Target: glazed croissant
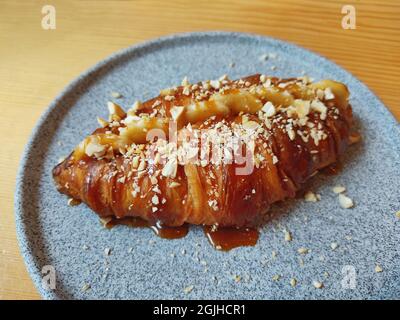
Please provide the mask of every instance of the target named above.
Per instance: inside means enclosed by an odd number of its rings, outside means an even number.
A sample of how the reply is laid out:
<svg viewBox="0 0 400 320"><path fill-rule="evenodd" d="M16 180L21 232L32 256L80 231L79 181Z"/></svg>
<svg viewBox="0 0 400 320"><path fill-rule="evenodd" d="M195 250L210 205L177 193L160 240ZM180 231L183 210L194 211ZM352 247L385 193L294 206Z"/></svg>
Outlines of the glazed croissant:
<svg viewBox="0 0 400 320"><path fill-rule="evenodd" d="M115 103L109 103L109 120L98 119L101 127L79 144L70 155L53 169L53 177L59 191L84 202L102 217L139 217L151 222L158 222L170 226L178 226L185 223L226 226L253 226L258 223L272 203L295 195L305 181L320 169L334 163L352 141L352 109L348 102L348 91L345 85L329 80L312 83L308 77L280 79L258 74L233 81L224 76L219 79L190 84L185 77L181 86L162 90L159 96L144 103L137 102L126 112Z"/></svg>

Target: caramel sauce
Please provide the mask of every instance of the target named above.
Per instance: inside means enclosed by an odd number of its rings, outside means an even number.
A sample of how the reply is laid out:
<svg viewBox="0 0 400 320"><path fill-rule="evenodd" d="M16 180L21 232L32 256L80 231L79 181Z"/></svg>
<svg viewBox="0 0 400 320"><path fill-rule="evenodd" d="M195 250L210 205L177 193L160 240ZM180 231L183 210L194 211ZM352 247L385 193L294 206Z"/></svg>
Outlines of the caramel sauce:
<svg viewBox="0 0 400 320"><path fill-rule="evenodd" d="M211 226L203 226L203 230L213 247L218 250L224 251L228 251L234 248L242 246L255 246L258 240L259 236L258 230L250 228L236 228L232 227L220 228L213 231ZM150 228L158 237L166 239L176 239L185 237L189 231L188 223L181 226L175 227L164 226L159 223L153 224L137 217L126 217L128 218L117 219L113 219L106 223L105 226L108 230L118 225L123 225L136 228Z"/></svg>
<svg viewBox="0 0 400 320"><path fill-rule="evenodd" d="M211 226L204 226L203 229L208 239L215 249L224 251L228 251L234 248L242 246L255 246L258 240L259 236L258 230L250 228L246 228L240 229L232 227L220 228L214 231L213 231Z"/></svg>
<svg viewBox="0 0 400 320"><path fill-rule="evenodd" d="M150 228L155 234L161 238L170 239L176 239L185 237L188 233L189 229L187 224L178 227L174 227L164 226L159 223L153 224L144 220L140 218L134 217L126 217L128 218L117 219L113 219L105 224L106 228L110 229L117 225L125 225L130 227L141 228Z"/></svg>
<svg viewBox="0 0 400 320"><path fill-rule="evenodd" d="M320 170L320 172L326 175L331 176L339 174L342 168L342 166L341 162L338 161Z"/></svg>

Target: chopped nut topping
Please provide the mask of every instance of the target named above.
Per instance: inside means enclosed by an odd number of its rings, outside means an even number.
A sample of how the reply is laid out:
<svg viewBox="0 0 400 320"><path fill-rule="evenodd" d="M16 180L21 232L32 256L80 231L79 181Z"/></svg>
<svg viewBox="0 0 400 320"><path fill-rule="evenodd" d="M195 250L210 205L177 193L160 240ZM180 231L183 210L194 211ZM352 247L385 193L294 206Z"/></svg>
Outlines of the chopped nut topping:
<svg viewBox="0 0 400 320"><path fill-rule="evenodd" d="M100 220L100 223L104 226L102 227L106 227L108 223L112 221L112 218L110 217L102 217L98 220Z"/></svg>
<svg viewBox="0 0 400 320"><path fill-rule="evenodd" d="M170 112L172 117L174 121L177 121L182 114L184 110L184 107L180 106L174 106L174 107L170 109Z"/></svg>
<svg viewBox="0 0 400 320"><path fill-rule="evenodd" d="M295 287L297 284L297 280L294 278L293 277L290 281L290 285L293 287Z"/></svg>
<svg viewBox="0 0 400 320"><path fill-rule="evenodd" d="M188 78L189 77L185 76L182 81L181 84L183 86L188 86L190 84L188 80Z"/></svg>
<svg viewBox="0 0 400 320"><path fill-rule="evenodd" d="M146 164L145 160L141 160L138 168L138 171L142 171L146 169Z"/></svg>
<svg viewBox="0 0 400 320"><path fill-rule="evenodd" d="M72 198L69 198L68 201L68 205L71 206L76 206L80 204L81 202L81 200L76 199Z"/></svg>
<svg viewBox="0 0 400 320"><path fill-rule="evenodd" d="M351 198L348 197L341 193L339 195L339 202L341 207L346 209L350 208L354 206L354 204Z"/></svg>
<svg viewBox="0 0 400 320"><path fill-rule="evenodd" d="M175 99L175 97L171 95L167 95L163 98L167 101L171 101Z"/></svg>
<svg viewBox="0 0 400 320"><path fill-rule="evenodd" d="M185 294L189 294L194 288L194 286L192 285L185 287L183 290Z"/></svg>
<svg viewBox="0 0 400 320"><path fill-rule="evenodd" d="M180 183L174 181L170 183L169 187L171 188L175 188L181 185L180 184Z"/></svg>
<svg viewBox="0 0 400 320"><path fill-rule="evenodd" d="M318 195L310 191L309 191L305 194L304 198L306 202L316 202L320 199L318 199Z"/></svg>
<svg viewBox="0 0 400 320"><path fill-rule="evenodd" d="M265 103L261 110L264 112L267 117L271 117L275 115L276 113L276 109L274 105L269 101Z"/></svg>
<svg viewBox="0 0 400 320"><path fill-rule="evenodd" d="M163 96L173 95L175 93L175 89L173 88L167 88L165 89L164 89L160 91L160 95Z"/></svg>
<svg viewBox="0 0 400 320"><path fill-rule="evenodd" d="M182 92L184 95L189 96L190 94L190 88L189 87L185 87Z"/></svg>
<svg viewBox="0 0 400 320"><path fill-rule="evenodd" d="M142 104L138 101L135 101L131 108L128 111L129 115L133 115L140 109L141 105Z"/></svg>
<svg viewBox="0 0 400 320"><path fill-rule="evenodd" d="M112 97L117 99L122 97L122 95L118 92L111 92L111 95Z"/></svg>
<svg viewBox="0 0 400 320"><path fill-rule="evenodd" d="M346 188L344 186L338 185L334 187L333 187L332 191L337 194L342 193L346 191Z"/></svg>
<svg viewBox="0 0 400 320"><path fill-rule="evenodd" d="M313 286L317 289L322 289L324 285L323 284L322 282L317 281L313 281Z"/></svg>
<svg viewBox="0 0 400 320"><path fill-rule="evenodd" d="M162 171L162 175L166 177L168 177L175 178L177 171L177 166L178 164L176 159L172 158L173 159L168 160Z"/></svg>
<svg viewBox="0 0 400 320"><path fill-rule="evenodd" d="M109 101L107 104L109 112L111 116L115 116L114 115L120 118L121 119L125 117L126 115L125 111L118 105L113 102Z"/></svg>
<svg viewBox="0 0 400 320"><path fill-rule="evenodd" d="M82 292L85 292L91 289L91 285L87 283L83 284L83 285L81 289Z"/></svg>
<svg viewBox="0 0 400 320"><path fill-rule="evenodd" d="M292 236L290 232L286 230L284 232L285 237L285 241L289 242L292 241Z"/></svg>
<svg viewBox="0 0 400 320"><path fill-rule="evenodd" d="M313 100L311 103L311 110L316 111L321 114L320 115L321 120L325 120L327 115L327 108L321 101L317 100Z"/></svg>
<svg viewBox="0 0 400 320"><path fill-rule="evenodd" d="M331 246L330 244L332 250L335 250L338 246L338 244L334 242L332 244L331 242Z"/></svg>
<svg viewBox="0 0 400 320"><path fill-rule="evenodd" d="M154 195L151 200L154 205L158 205L159 204L159 200L157 195Z"/></svg>
<svg viewBox="0 0 400 320"><path fill-rule="evenodd" d="M97 117L97 121L101 127L107 127L109 125L108 121L107 121L100 117Z"/></svg>
<svg viewBox="0 0 400 320"><path fill-rule="evenodd" d="M330 100L335 98L335 97L331 89L332 88L327 87L329 88L325 88L324 92L324 96L326 100Z"/></svg>
<svg viewBox="0 0 400 320"><path fill-rule="evenodd" d="M85 148L85 152L88 156L92 156L99 157L103 155L105 151L105 145L100 144L98 140L96 139L91 139L89 143L87 144Z"/></svg>
<svg viewBox="0 0 400 320"><path fill-rule="evenodd" d="M211 87L213 87L215 89L220 89L221 85L221 82L218 80L211 80L210 83Z"/></svg>
<svg viewBox="0 0 400 320"><path fill-rule="evenodd" d="M257 122L253 121L248 121L242 124L242 125L244 129L249 130L255 130L259 128L259 124Z"/></svg>
<svg viewBox="0 0 400 320"><path fill-rule="evenodd" d="M309 251L309 249L302 247L298 249L298 253L301 254L307 254Z"/></svg>
<svg viewBox="0 0 400 320"><path fill-rule="evenodd" d="M378 273L383 272L383 270L381 266L380 265L376 265L375 268L375 272Z"/></svg>
<svg viewBox="0 0 400 320"><path fill-rule="evenodd" d="M277 274L273 276L272 279L274 281L279 281L281 277L279 274Z"/></svg>

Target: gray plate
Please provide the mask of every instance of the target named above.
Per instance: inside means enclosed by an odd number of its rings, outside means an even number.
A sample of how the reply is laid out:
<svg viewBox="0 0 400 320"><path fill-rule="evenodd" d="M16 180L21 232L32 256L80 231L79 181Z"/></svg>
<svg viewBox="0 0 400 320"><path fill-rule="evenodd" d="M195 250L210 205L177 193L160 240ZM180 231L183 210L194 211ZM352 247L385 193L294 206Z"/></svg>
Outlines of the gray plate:
<svg viewBox="0 0 400 320"><path fill-rule="evenodd" d="M211 32L174 35L128 48L99 63L72 82L51 104L34 130L23 156L17 181L15 204L17 228L22 253L31 276L43 297L51 299L88 298L191 299L198 298L221 299L366 298L400 298L400 252L399 248L400 222L394 214L400 207L400 132L398 123L370 90L351 75L333 63L313 53L288 43L260 36L234 33ZM343 161L345 167L338 176L319 175L310 182L309 188L321 194L322 198L319 203L308 203L298 198L272 207L274 219L262 227L259 243L254 247L243 247L227 252L218 252L211 247L200 228L192 228L186 239L166 240L155 237L149 229L137 229L121 226L108 230L102 228L96 215L84 205L69 208L66 198L56 191L51 179L51 170L60 157L67 155L77 143L97 126L96 115L107 116L106 104L112 91L120 92L124 98L117 100L127 108L137 99L143 101L158 94L159 89L180 83L185 74L193 81L216 78L226 73L232 78L258 73L289 77L305 73L316 79L330 78L347 83L351 92L351 101L364 141L351 148ZM331 188L338 183L347 186L347 194L356 201L353 209L341 209ZM47 290L42 287L42 268L51 264L56 270L56 290ZM286 227L293 235L293 242L285 242L283 231ZM260 56L266 53L275 53L276 57L261 62ZM296 250L302 246L311 250L307 255L300 255ZM315 289L312 283L316 280L324 282L324 289ZM298 287L292 288L289 283L292 276L298 280ZM376 263L382 266L383 272L377 274L374 270ZM183 288L194 285L192 293L185 294ZM332 241L339 245L335 251L330 248ZM105 248L112 249L109 257L104 254ZM86 283L92 287L86 291L81 289ZM271 280L275 275L281 275L280 281ZM234 280L235 276L241 276L239 283ZM272 251L276 251L276 258L272 258Z"/></svg>

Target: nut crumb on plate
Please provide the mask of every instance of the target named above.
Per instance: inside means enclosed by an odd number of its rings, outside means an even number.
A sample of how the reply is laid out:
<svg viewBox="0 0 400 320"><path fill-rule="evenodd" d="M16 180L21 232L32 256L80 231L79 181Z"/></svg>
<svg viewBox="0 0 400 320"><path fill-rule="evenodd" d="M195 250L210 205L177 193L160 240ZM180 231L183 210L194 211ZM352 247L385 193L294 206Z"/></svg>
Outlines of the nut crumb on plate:
<svg viewBox="0 0 400 320"><path fill-rule="evenodd" d="M380 265L376 265L375 268L375 272L378 273L382 272L383 270L381 266Z"/></svg>
<svg viewBox="0 0 400 320"><path fill-rule="evenodd" d="M304 196L305 201L308 202L316 202L320 200L320 195L314 193L310 191L308 191Z"/></svg>
<svg viewBox="0 0 400 320"><path fill-rule="evenodd" d="M122 97L122 94L118 92L111 92L111 96L114 98L118 98L117 99Z"/></svg>
<svg viewBox="0 0 400 320"><path fill-rule="evenodd" d="M185 294L189 294L194 288L194 286L192 285L185 287L183 290Z"/></svg>
<svg viewBox="0 0 400 320"><path fill-rule="evenodd" d="M286 230L284 232L285 237L285 241L289 242L292 241L292 236L290 232Z"/></svg>
<svg viewBox="0 0 400 320"><path fill-rule="evenodd" d="M76 206L80 204L81 202L82 201L73 198L69 198L68 201L68 205L71 206Z"/></svg>
<svg viewBox="0 0 400 320"><path fill-rule="evenodd" d="M313 286L317 289L322 289L324 285L323 284L322 282L317 281L313 281Z"/></svg>
<svg viewBox="0 0 400 320"><path fill-rule="evenodd" d="M346 188L345 187L340 185L336 185L336 186L332 188L332 191L337 194L338 194L342 193L346 191Z"/></svg>
<svg viewBox="0 0 400 320"><path fill-rule="evenodd" d="M354 206L353 200L345 195L341 193L340 193L338 197L340 205L342 208L346 209L350 208Z"/></svg>
<svg viewBox="0 0 400 320"><path fill-rule="evenodd" d="M281 277L279 274L277 274L273 276L272 279L274 281L279 281Z"/></svg>
<svg viewBox="0 0 400 320"><path fill-rule="evenodd" d="M81 289L82 292L85 292L89 290L90 288L91 290L91 285L87 283L83 284L83 285Z"/></svg>
<svg viewBox="0 0 400 320"><path fill-rule="evenodd" d="M307 254L309 251L309 249L302 247L298 249L298 253L301 254Z"/></svg>

